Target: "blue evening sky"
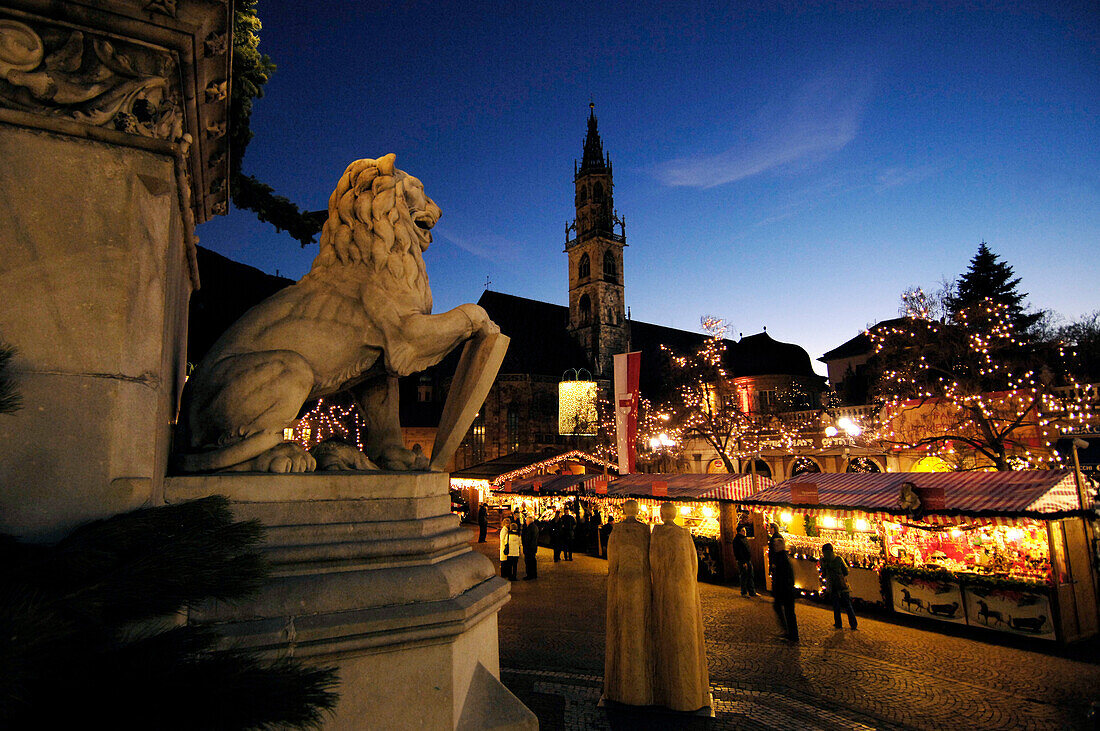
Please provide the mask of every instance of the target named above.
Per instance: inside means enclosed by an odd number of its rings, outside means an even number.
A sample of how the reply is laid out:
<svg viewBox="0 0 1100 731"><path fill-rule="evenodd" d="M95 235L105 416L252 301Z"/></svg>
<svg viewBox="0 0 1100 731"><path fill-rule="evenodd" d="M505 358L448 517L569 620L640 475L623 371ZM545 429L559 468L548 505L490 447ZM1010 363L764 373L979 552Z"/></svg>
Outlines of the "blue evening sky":
<svg viewBox="0 0 1100 731"><path fill-rule="evenodd" d="M1100 13L1097 3L778 2L463 2L319 3L261 2L262 48L280 66L256 106L245 169L309 210L322 209L345 166L354 159L396 152L398 167L418 176L444 212L426 256L437 312L479 298L488 276L495 291L566 304L565 224L573 219L573 161L580 157L590 98L614 166L616 207L627 221L626 298L635 319L693 331L704 313L727 318L734 334L759 332L802 345L815 359L874 321L896 316L900 292L911 285L930 287L962 273L983 239L1014 268L1031 304L1073 319L1100 307ZM315 253L242 211L200 226L201 243L234 259L296 279L306 272Z"/></svg>

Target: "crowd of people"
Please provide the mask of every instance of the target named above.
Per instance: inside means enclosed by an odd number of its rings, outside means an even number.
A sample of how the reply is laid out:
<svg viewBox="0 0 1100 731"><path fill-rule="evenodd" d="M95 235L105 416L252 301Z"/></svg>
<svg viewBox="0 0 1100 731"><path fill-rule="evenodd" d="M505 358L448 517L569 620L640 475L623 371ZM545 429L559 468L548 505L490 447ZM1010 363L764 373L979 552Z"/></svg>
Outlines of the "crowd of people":
<svg viewBox="0 0 1100 731"><path fill-rule="evenodd" d="M519 559L523 557L525 570L524 580L537 579L537 554L541 538L553 552L553 562L572 561L574 550L593 551L606 558L606 546L611 526L610 516L605 520L598 507L577 499L565 502L540 516L532 515L522 502L501 511L499 541L502 578L518 580ZM483 503L478 510L479 542L485 542L488 530L488 511Z"/></svg>
<svg viewBox="0 0 1100 731"><path fill-rule="evenodd" d="M518 581L519 558L524 558L525 580L537 579L537 555L541 535L547 535L554 562L573 560L573 551L595 549L601 557L606 557L606 547L612 527L612 519L601 515L599 508L574 498L541 518L526 512L522 503L502 511L499 537L501 577ZM768 542L768 563L772 586L773 606L781 634L792 643L799 641L795 604L796 592L794 571L779 525L772 523ZM835 553L830 543L822 546L821 570L833 605L835 629L843 629L842 612L847 616L850 629L856 630L858 622L853 606L848 581L849 567L843 558ZM751 559L751 551L743 526L733 541L733 553L738 566L741 596L757 597ZM486 542L489 512L483 503L478 509L479 542Z"/></svg>

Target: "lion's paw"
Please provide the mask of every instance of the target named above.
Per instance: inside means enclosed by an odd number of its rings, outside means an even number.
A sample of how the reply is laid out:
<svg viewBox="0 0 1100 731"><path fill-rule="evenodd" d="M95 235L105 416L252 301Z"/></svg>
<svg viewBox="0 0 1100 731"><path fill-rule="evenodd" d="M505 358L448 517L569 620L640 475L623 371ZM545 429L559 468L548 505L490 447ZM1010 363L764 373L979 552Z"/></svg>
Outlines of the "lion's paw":
<svg viewBox="0 0 1100 731"><path fill-rule="evenodd" d="M317 469L323 471L366 471L379 469L366 455L350 444L337 439L330 439L315 446L311 452L312 456L316 459Z"/></svg>
<svg viewBox="0 0 1100 731"><path fill-rule="evenodd" d="M411 450L398 446L387 447L383 449L376 459L377 463L384 469L398 471L426 471L429 465L429 461L422 451L418 444Z"/></svg>
<svg viewBox="0 0 1100 731"><path fill-rule="evenodd" d="M293 473L312 472L317 468L317 461L299 444L295 442L283 442L258 456L253 460L252 467L254 471L278 473Z"/></svg>
<svg viewBox="0 0 1100 731"><path fill-rule="evenodd" d="M468 318L470 319L474 336L484 336L499 333L500 329L498 325L492 321L488 314L481 306L473 304L464 304L460 306Z"/></svg>

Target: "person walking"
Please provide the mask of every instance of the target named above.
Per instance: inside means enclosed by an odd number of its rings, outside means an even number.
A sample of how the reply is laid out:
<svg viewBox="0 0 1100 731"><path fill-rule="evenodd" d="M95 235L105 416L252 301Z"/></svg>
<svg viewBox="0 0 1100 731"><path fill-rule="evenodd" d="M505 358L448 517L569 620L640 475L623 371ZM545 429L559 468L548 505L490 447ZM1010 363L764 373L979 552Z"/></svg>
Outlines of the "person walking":
<svg viewBox="0 0 1100 731"><path fill-rule="evenodd" d="M481 503L478 510L477 520L479 528L479 534L478 543L485 543L487 534L488 520L487 508L485 504Z"/></svg>
<svg viewBox="0 0 1100 731"><path fill-rule="evenodd" d="M774 542L775 556L772 566L772 591L774 603L773 607L781 630L785 637L792 642L799 642L799 637L794 605L795 592L793 566L787 553L784 539L779 535Z"/></svg>
<svg viewBox="0 0 1100 731"><path fill-rule="evenodd" d="M577 520L570 511L566 510L562 518L562 548L565 561L573 561L573 546Z"/></svg>
<svg viewBox="0 0 1100 731"><path fill-rule="evenodd" d="M821 570L824 576L827 590L831 595L834 612L834 624L836 629L842 629L841 608L845 609L848 617L849 625L852 630L857 630L857 619L851 600L851 592L847 577L849 573L849 568L842 556L835 554L832 544L827 543L822 546Z"/></svg>
<svg viewBox="0 0 1100 731"><path fill-rule="evenodd" d="M513 524L509 519L505 519L500 530L500 548L501 576L509 580L516 580L517 576L518 559L521 552L521 544L518 534L518 528L513 529Z"/></svg>
<svg viewBox="0 0 1100 731"><path fill-rule="evenodd" d="M535 518L529 517L522 531L522 554L524 558L525 566L525 575L524 580L532 580L537 578L537 556L539 529Z"/></svg>
<svg viewBox="0 0 1100 731"><path fill-rule="evenodd" d="M748 542L745 527L739 527L733 542L733 552L738 568L741 596L757 596L754 583L753 568L751 560L751 550Z"/></svg>
<svg viewBox="0 0 1100 731"><path fill-rule="evenodd" d="M553 550L553 562L560 562L562 550L562 517L561 510L557 509L549 525L550 537L550 545Z"/></svg>
<svg viewBox="0 0 1100 731"><path fill-rule="evenodd" d="M774 573L775 554L776 554L775 544L777 540L781 540L781 534L778 524L773 522L769 525L768 552L768 573L771 577Z"/></svg>

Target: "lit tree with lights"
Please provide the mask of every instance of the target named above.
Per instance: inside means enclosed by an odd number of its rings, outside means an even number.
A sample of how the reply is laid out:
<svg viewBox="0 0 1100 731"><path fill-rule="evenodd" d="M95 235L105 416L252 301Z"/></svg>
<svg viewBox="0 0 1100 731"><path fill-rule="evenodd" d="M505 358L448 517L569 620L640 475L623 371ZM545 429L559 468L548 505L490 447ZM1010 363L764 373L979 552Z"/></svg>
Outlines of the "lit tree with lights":
<svg viewBox="0 0 1100 731"><path fill-rule="evenodd" d="M668 411L655 407L648 399L640 398L638 406L637 432L634 447L637 461L644 464L676 463L681 457L683 450L683 432L672 420L672 416ZM618 462L615 414L610 401L601 397L597 402L599 421L596 438L591 450L594 456L612 463Z"/></svg>
<svg viewBox="0 0 1100 731"><path fill-rule="evenodd" d="M901 325L869 329L880 371L875 393L882 406L876 438L885 446L921 449L963 470L992 466L999 470L1048 467L1060 462L1052 447L1060 426L1083 423L1089 416L1089 403L1059 393L1055 387L1077 385L1065 368L1068 351L1058 342L1046 345L1032 343L1016 323L1029 327L1036 321L1023 318L1012 302L990 297L951 310L962 299L948 299L948 308L936 308L937 300L918 289L903 294Z"/></svg>
<svg viewBox="0 0 1100 731"><path fill-rule="evenodd" d="M743 410L724 363L726 325L722 320L705 316L701 322L708 336L696 352L680 355L662 346L670 362L675 393L662 411L669 414L672 422L683 436L700 438L714 450L729 473L737 473L735 462L739 456L741 439L753 430L753 417Z"/></svg>

